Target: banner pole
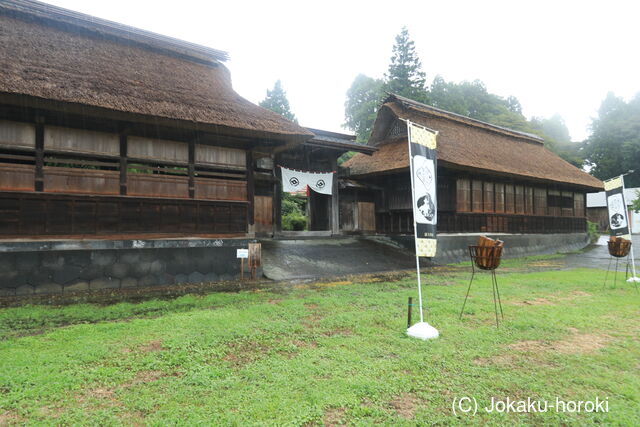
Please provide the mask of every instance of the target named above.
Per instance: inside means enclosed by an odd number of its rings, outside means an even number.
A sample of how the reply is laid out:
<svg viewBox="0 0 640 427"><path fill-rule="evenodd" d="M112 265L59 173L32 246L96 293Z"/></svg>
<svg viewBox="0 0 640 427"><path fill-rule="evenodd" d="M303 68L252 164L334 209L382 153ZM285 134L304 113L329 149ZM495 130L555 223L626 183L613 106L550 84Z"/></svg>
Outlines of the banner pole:
<svg viewBox="0 0 640 427"><path fill-rule="evenodd" d="M625 211L625 215L628 219L628 223L630 240L632 240L633 235L632 220L629 220L628 210L626 202L626 193L624 179L624 174L620 176L622 183L622 191L624 207ZM633 242L632 241L630 250L631 254L632 265L633 281L637 281L635 262Z"/></svg>
<svg viewBox="0 0 640 427"><path fill-rule="evenodd" d="M424 322L423 311L423 305L421 287L421 280L420 265L418 253L417 226L414 211L414 207L416 203L414 191L415 186L414 182L413 167L413 162L411 156L411 121L406 120L407 125L408 145L408 152L410 167L411 185L412 207L412 213L414 229L414 240L416 256L416 261L417 277L418 287L419 305L420 323Z"/></svg>

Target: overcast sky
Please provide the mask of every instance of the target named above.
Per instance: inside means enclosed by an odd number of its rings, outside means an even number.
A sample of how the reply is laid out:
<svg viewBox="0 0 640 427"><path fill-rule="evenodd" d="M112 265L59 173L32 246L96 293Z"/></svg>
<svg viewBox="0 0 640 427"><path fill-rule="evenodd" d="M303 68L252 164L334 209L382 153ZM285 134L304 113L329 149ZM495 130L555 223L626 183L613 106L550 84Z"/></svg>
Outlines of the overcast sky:
<svg viewBox="0 0 640 427"><path fill-rule="evenodd" d="M404 25L408 27L429 82L438 73L448 81L482 79L490 92L503 96L514 95L519 99L526 117L559 114L565 119L574 141L588 137L588 127L606 93L612 91L627 100L640 90L640 50L639 43L640 1L494 1L490 0L476 1L299 1L95 0L46 0L49 3L229 52L231 59L228 63L236 91L254 103L261 101L277 79L281 79L294 112L303 126L343 132L345 94L358 73L381 79L387 69L395 37Z"/></svg>

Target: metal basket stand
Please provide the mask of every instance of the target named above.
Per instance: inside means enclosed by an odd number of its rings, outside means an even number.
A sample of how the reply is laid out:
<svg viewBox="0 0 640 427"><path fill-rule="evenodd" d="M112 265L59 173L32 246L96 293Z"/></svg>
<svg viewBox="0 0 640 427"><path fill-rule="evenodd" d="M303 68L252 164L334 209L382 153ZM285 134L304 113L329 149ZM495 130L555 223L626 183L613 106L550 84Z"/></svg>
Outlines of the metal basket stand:
<svg viewBox="0 0 640 427"><path fill-rule="evenodd" d="M498 307L500 312L500 316L504 321L504 315L502 307L498 284L495 271L500 264L503 246L469 246L468 248L471 261L472 271L472 275L459 317L461 320L470 291L472 283L476 273L476 268L491 272L492 285L496 323L496 326L499 327Z"/></svg>
<svg viewBox="0 0 640 427"><path fill-rule="evenodd" d="M605 275L605 278L602 289L605 289L610 269L612 260L615 259L614 283L613 288L614 290L616 287L617 276L619 260L626 257L625 280L628 278L630 249L632 243L631 242L623 248L621 252L618 242L618 247L616 247L617 242L611 240L606 243L608 243L608 249L610 256L607 271ZM636 288L637 290L637 283Z"/></svg>

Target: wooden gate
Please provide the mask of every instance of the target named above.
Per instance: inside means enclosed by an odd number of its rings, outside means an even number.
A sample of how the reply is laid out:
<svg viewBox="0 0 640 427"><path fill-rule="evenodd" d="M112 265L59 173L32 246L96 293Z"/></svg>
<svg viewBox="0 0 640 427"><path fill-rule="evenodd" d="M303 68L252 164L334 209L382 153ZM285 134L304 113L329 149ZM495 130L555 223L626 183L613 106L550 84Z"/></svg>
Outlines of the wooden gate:
<svg viewBox="0 0 640 427"><path fill-rule="evenodd" d="M272 207L273 205L273 198L270 196L254 196L255 233L272 233L273 215Z"/></svg>
<svg viewBox="0 0 640 427"><path fill-rule="evenodd" d="M361 231L375 231L376 228L375 223L375 204L372 202L358 202L358 229Z"/></svg>

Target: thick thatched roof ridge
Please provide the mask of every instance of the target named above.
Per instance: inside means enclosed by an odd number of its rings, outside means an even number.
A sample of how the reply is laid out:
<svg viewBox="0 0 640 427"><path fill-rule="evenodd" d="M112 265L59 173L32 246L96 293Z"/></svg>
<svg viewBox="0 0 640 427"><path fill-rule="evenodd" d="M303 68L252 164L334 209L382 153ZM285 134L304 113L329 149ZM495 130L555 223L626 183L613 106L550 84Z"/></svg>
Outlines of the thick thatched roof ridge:
<svg viewBox="0 0 640 427"><path fill-rule="evenodd" d="M136 43L147 48L157 49L169 53L173 53L189 59L209 63L223 62L229 59L228 53L223 51L185 41L92 16L33 0L1 0L0 5L0 13L36 19L51 24L69 26L102 36L108 36L129 43Z"/></svg>
<svg viewBox="0 0 640 427"><path fill-rule="evenodd" d="M69 105L85 106L86 114L98 114L105 109L130 115L131 120L162 118L172 120L178 126L187 126L214 133L299 143L312 137L313 133L273 112L260 107L243 98L233 90L228 69L216 59L214 50L206 53L207 48L198 52L194 45L159 36L153 40L154 45L127 41L126 37L114 37L114 32L121 33L121 28L107 26L103 20L82 15L82 26L49 24L59 16L58 10L38 2L22 0L1 0L0 5L0 81L0 96L15 96ZM154 35L134 29L124 33L137 38ZM76 17L62 14L63 18L78 21Z"/></svg>
<svg viewBox="0 0 640 427"><path fill-rule="evenodd" d="M407 170L409 166L406 132L388 136L389 130L400 119L410 120L438 131L438 158L443 166L462 169L478 173L508 176L521 179L553 183L564 183L590 189L602 189L601 181L567 162L546 148L539 138L533 138L528 135L501 129L497 130L462 120L452 113L412 107L408 108L405 100L394 96L381 107L375 122L371 138L378 137L375 145L380 149L370 157L357 154L341 166L348 168L352 176L360 177L392 173Z"/></svg>
<svg viewBox="0 0 640 427"><path fill-rule="evenodd" d="M424 104L389 92L387 97L383 102L381 106L390 108L398 115L405 111L411 110L416 113L422 113L427 116L433 116L446 118L470 126L481 128L490 131L515 137L531 142L544 143L544 139L537 135L511 129L472 118ZM382 138L374 133L372 138ZM376 140L370 142L376 143Z"/></svg>

